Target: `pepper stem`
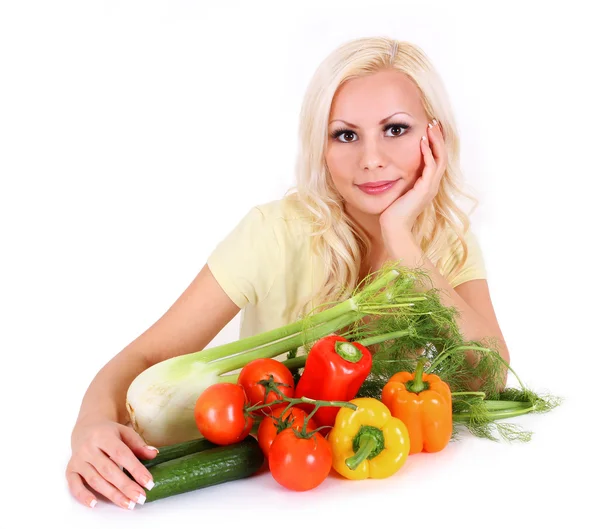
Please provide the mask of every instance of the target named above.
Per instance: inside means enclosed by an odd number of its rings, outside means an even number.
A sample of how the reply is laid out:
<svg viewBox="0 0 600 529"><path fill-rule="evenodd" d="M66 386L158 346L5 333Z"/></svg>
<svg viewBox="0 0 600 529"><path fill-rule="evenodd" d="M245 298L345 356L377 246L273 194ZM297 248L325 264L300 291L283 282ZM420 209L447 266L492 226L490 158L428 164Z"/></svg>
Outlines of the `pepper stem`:
<svg viewBox="0 0 600 529"><path fill-rule="evenodd" d="M343 359L352 363L357 363L362 359L363 355L359 348L349 342L337 341L335 344L335 352Z"/></svg>
<svg viewBox="0 0 600 529"><path fill-rule="evenodd" d="M405 386L407 390L413 393L419 393L425 390L429 389L429 383L423 380L423 372L424 364L426 360L425 358L420 358L418 362L413 380L407 382Z"/></svg>
<svg viewBox="0 0 600 529"><path fill-rule="evenodd" d="M354 470L366 459L372 459L381 453L385 446L385 441L383 431L376 427L368 425L363 425L353 439L352 446L355 454L344 461L350 470Z"/></svg>
<svg viewBox="0 0 600 529"><path fill-rule="evenodd" d="M349 469L354 470L373 452L377 445L377 440L374 436L370 435L363 435L361 438L358 452L353 456L347 458L345 462Z"/></svg>

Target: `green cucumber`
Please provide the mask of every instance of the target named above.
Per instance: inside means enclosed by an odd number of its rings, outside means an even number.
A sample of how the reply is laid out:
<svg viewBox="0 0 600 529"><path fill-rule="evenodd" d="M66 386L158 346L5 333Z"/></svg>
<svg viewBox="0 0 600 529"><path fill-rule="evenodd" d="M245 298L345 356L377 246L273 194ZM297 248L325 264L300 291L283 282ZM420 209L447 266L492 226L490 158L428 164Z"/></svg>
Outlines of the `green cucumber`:
<svg viewBox="0 0 600 529"><path fill-rule="evenodd" d="M160 448L157 456L152 459L140 459L140 461L147 469L161 463L187 455L203 451L209 449L219 446L203 438L193 440L166 446Z"/></svg>
<svg viewBox="0 0 600 529"><path fill-rule="evenodd" d="M167 461L148 468L153 477L154 487L146 492L146 503L167 497L251 476L260 469L264 461L264 455L257 441L254 437L249 436L241 442L225 446L220 446Z"/></svg>

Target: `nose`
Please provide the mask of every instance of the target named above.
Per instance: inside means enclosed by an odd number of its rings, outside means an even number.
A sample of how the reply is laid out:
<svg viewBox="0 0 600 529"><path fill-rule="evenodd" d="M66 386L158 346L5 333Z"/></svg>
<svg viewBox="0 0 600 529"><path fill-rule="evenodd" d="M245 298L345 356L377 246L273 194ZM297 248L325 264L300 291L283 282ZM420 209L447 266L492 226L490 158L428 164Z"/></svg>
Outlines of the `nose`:
<svg viewBox="0 0 600 529"><path fill-rule="evenodd" d="M362 168L372 170L384 167L384 155L376 138L370 139L367 138L364 142L364 147L361 155L360 162Z"/></svg>

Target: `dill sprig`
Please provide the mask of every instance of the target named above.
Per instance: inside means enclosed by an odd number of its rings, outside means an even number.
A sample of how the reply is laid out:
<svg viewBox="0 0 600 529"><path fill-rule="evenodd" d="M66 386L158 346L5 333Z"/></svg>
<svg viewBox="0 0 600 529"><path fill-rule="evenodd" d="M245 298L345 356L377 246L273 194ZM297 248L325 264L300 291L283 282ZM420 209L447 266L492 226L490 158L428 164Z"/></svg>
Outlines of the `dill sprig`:
<svg viewBox="0 0 600 529"><path fill-rule="evenodd" d="M530 413L546 413L562 403L562 398L550 395L539 395L529 389L507 388L499 394L498 400L479 399L467 396L463 397L453 396L453 420L454 428L453 437L458 436L457 431L460 425L464 426L474 435L497 441L501 438L506 441L529 441L533 433L525 430L519 425L497 421Z"/></svg>
<svg viewBox="0 0 600 529"><path fill-rule="evenodd" d="M388 262L377 272L367 276L351 295L355 296L367 285L371 285L380 277L393 268L400 276L382 291L371 291L369 296L361 299L359 310L366 318L357 319L336 333L350 340L359 342L369 347L374 356L371 371L356 397L370 397L380 399L383 388L391 376L400 371L414 372L419 358L426 357L426 372L436 374L448 384L453 394L453 439L459 438L461 425L466 427L473 435L494 440L530 441L532 433L524 430L518 425L497 421L529 413L544 413L561 404L561 399L551 395L541 395L526 387L513 369L500 355L497 340L491 337L480 341L465 341L457 323L458 309L444 305L440 300L441 291L433 287L426 269L404 267L397 262ZM519 382L521 388L503 388L507 368L513 373ZM473 395L472 386L477 381L479 395ZM475 361L468 361L467 350ZM307 352L313 344L305 344Z"/></svg>

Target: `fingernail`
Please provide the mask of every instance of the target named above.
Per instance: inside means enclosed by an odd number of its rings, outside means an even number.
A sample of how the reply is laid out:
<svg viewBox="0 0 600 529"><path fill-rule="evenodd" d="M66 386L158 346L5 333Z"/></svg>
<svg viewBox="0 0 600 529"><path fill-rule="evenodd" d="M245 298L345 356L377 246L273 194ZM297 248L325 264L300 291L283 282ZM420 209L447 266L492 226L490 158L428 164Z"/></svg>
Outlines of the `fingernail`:
<svg viewBox="0 0 600 529"><path fill-rule="evenodd" d="M433 124L434 126L438 124L437 118L436 120L434 117L433 122Z"/></svg>
<svg viewBox="0 0 600 529"><path fill-rule="evenodd" d="M144 447L150 450L157 451L155 452L159 453L159 450L155 447L147 445L148 446Z"/></svg>
<svg viewBox="0 0 600 529"><path fill-rule="evenodd" d="M97 500L93 499L92 501L91 499L90 506L92 508L94 508L97 503Z"/></svg>
<svg viewBox="0 0 600 529"><path fill-rule="evenodd" d="M128 509L131 510L133 510L135 506L135 503L134 502L130 500L128 505Z"/></svg>
<svg viewBox="0 0 600 529"><path fill-rule="evenodd" d="M431 128L434 126L435 122L434 124L430 123L428 124L428 128L432 129Z"/></svg>
<svg viewBox="0 0 600 529"><path fill-rule="evenodd" d="M143 494L141 492L137 500L138 505L139 504L142 505L144 504L146 500L146 496Z"/></svg>
<svg viewBox="0 0 600 529"><path fill-rule="evenodd" d="M152 479L151 479L146 483L145 487L147 490L151 490L154 486L154 483Z"/></svg>
<svg viewBox="0 0 600 529"><path fill-rule="evenodd" d="M424 141L428 141L427 140L426 136L422 136L422 140Z"/></svg>

